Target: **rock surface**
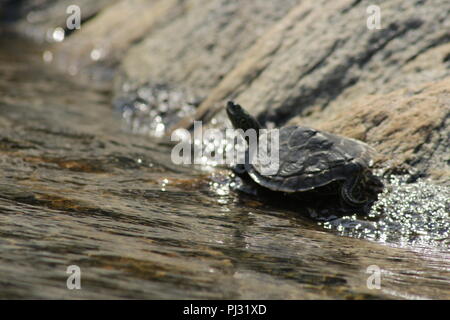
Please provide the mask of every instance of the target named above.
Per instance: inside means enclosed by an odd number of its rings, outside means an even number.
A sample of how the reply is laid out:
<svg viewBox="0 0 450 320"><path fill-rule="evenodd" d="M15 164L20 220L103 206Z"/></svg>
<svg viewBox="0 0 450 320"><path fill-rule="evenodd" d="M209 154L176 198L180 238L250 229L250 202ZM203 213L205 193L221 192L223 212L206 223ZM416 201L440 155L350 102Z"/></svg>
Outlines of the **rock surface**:
<svg viewBox="0 0 450 320"><path fill-rule="evenodd" d="M186 86L199 96L206 97L240 62L244 53L254 45L258 38L266 34L275 23L288 13L290 9L301 1L295 0L285 1L281 4L273 1L255 1L249 2L222 0L189 0L190 10L185 14L171 21L168 25L149 36L141 43L131 49L125 58L121 69L126 79L141 84L145 82L154 83L168 83Z"/></svg>

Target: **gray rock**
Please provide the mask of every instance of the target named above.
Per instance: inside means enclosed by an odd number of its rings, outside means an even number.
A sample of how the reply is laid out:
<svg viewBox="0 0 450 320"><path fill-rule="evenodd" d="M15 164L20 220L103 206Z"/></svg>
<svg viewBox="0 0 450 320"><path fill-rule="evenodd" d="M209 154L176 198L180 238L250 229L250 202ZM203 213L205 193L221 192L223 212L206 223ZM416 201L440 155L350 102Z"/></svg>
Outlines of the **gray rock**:
<svg viewBox="0 0 450 320"><path fill-rule="evenodd" d="M205 97L238 65L246 51L254 45L258 38L266 34L273 24L287 14L289 10L301 1L291 0L280 2L261 0L249 2L221 0L189 0L189 10L183 15L175 19L159 30L151 34L141 43L132 48L124 58L121 69L123 73L123 82L142 83L168 83L187 87L197 95Z"/></svg>

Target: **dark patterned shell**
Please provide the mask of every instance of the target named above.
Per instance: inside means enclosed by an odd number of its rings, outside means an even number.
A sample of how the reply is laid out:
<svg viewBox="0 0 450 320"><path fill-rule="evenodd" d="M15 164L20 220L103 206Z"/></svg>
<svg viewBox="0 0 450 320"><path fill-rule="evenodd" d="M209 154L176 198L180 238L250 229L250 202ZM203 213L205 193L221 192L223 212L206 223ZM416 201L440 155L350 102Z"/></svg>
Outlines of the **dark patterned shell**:
<svg viewBox="0 0 450 320"><path fill-rule="evenodd" d="M366 144L360 141L335 135L310 128L297 126L279 128L279 168L277 173L272 175L262 175L264 167L257 163L249 166L247 170L252 179L261 185L274 191L291 192L298 192L310 190L326 185L334 181L347 179L355 174L355 170L368 167L374 150ZM260 142L266 143L268 137L266 132L260 135Z"/></svg>

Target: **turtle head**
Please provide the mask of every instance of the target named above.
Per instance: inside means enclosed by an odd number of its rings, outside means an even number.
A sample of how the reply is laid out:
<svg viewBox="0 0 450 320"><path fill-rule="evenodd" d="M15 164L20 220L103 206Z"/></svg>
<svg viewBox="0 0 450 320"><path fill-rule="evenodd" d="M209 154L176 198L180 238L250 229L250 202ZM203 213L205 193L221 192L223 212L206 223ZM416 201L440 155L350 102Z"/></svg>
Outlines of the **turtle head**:
<svg viewBox="0 0 450 320"><path fill-rule="evenodd" d="M239 105L231 101L229 101L226 108L227 114L235 129L241 129L245 131L249 129L253 129L258 132L259 129L261 129L261 126L257 120L253 117Z"/></svg>

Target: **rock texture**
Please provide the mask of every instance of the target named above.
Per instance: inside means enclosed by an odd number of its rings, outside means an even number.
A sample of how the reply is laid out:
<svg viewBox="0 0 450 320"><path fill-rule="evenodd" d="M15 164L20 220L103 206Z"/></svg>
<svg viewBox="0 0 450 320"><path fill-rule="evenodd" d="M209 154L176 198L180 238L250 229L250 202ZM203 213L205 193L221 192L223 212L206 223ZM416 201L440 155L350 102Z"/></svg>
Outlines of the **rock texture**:
<svg viewBox="0 0 450 320"><path fill-rule="evenodd" d="M153 34L149 36L141 43L131 49L123 61L122 70L125 81L129 81L139 84L148 83L169 83L188 87L200 96L206 97L240 62L244 53L255 44L258 39L269 31L272 26L301 1L297 0L286 0L282 4L273 1L261 0L245 2L233 0L187 0L190 10Z"/></svg>

